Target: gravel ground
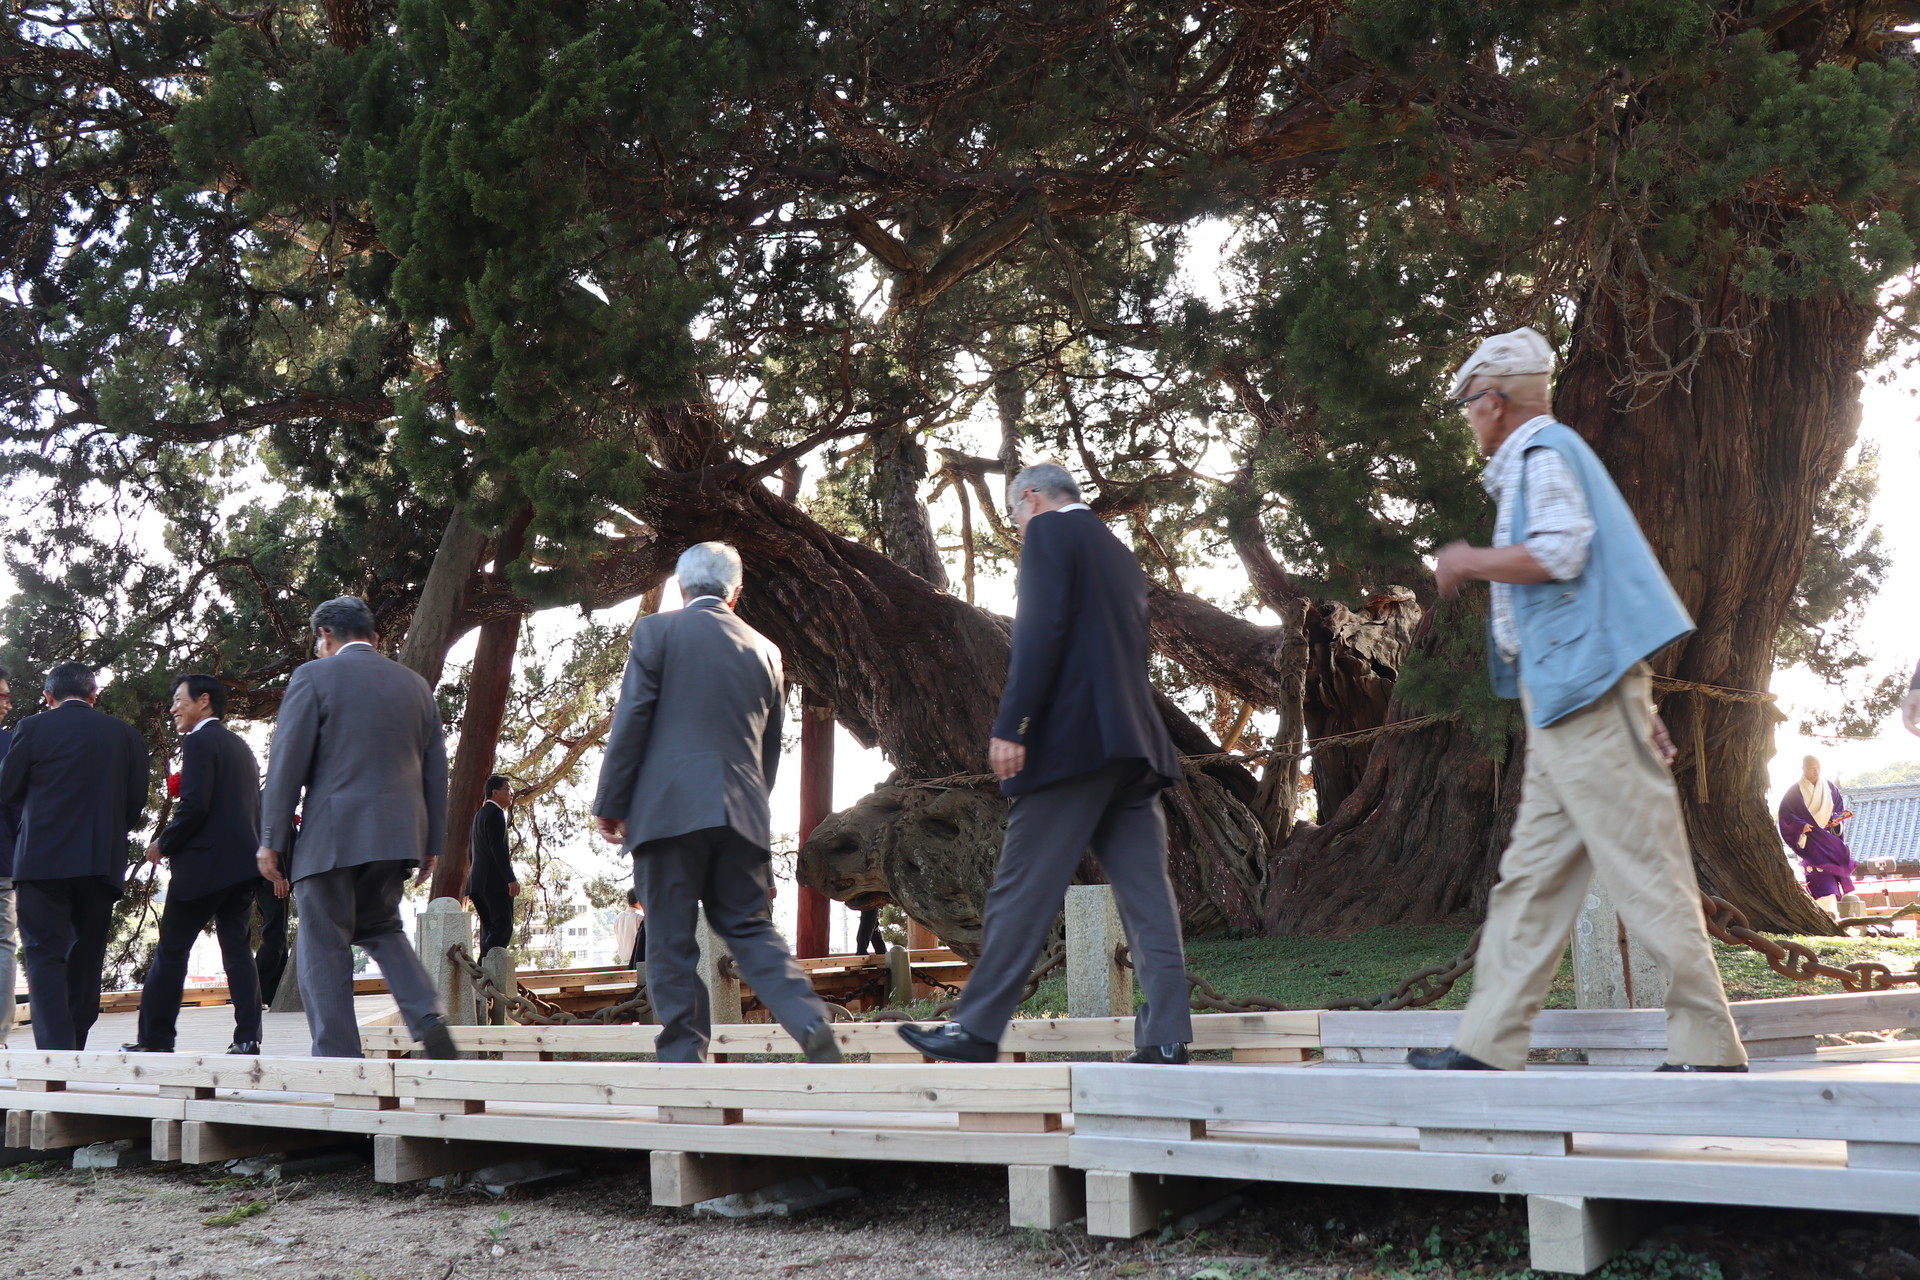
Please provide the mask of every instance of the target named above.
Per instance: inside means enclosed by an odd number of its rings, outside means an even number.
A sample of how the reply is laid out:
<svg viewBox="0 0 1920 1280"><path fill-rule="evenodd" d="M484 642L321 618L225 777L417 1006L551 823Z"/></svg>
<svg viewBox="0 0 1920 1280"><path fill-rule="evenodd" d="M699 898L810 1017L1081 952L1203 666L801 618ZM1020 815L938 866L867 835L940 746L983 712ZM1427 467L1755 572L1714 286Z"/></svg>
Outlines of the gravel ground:
<svg viewBox="0 0 1920 1280"><path fill-rule="evenodd" d="M479 1191L378 1186L363 1166L279 1184L228 1176L217 1166L80 1173L54 1164L0 1169L0 1277L124 1276L131 1280L480 1280L485 1277L568 1280L597 1276L686 1278L797 1277L801 1280L996 1280L1076 1276L1185 1280L1397 1280L1402 1277L1526 1276L1522 1199L1269 1185L1248 1190L1242 1207L1206 1229L1127 1242L1093 1241L1078 1227L1046 1234L1005 1225L1004 1176L998 1169L913 1165L848 1167L843 1179L863 1194L800 1219L709 1220L647 1204L644 1162L622 1161L593 1165L571 1182L543 1193L495 1199ZM1915 1280L1920 1277L1920 1225L1914 1218L1805 1212L1689 1209L1600 1274L1608 1280Z"/></svg>

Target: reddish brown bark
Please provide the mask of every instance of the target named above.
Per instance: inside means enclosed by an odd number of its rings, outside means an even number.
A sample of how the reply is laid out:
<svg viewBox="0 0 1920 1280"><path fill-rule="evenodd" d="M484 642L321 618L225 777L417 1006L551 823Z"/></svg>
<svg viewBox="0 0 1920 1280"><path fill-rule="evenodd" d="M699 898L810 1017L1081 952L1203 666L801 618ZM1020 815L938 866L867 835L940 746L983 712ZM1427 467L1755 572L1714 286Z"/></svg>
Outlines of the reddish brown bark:
<svg viewBox="0 0 1920 1280"><path fill-rule="evenodd" d="M803 691L801 701L800 757L800 808L797 841L803 847L819 821L833 811L834 729L830 708L811 694ZM830 955L829 939L831 899L817 888L799 883L795 954L802 959Z"/></svg>
<svg viewBox="0 0 1920 1280"><path fill-rule="evenodd" d="M518 612L486 621L480 628L454 760L450 771L446 831L441 854L433 869L431 896L463 898L470 861L470 822L485 800L485 781L494 770L522 619ZM494 552L495 576L504 579L508 567L519 557L532 510L524 508L501 532Z"/></svg>

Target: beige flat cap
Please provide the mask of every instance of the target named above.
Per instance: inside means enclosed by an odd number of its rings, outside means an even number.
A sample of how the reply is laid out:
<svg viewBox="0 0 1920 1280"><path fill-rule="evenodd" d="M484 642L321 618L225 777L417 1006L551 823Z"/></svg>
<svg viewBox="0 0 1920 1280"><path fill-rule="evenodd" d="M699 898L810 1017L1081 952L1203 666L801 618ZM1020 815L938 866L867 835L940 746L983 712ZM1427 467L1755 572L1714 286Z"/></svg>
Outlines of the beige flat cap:
<svg viewBox="0 0 1920 1280"><path fill-rule="evenodd" d="M1451 399L1461 397L1474 376L1505 376L1525 374L1552 374L1556 355L1547 340L1532 327L1523 327L1485 339L1456 373L1448 394Z"/></svg>

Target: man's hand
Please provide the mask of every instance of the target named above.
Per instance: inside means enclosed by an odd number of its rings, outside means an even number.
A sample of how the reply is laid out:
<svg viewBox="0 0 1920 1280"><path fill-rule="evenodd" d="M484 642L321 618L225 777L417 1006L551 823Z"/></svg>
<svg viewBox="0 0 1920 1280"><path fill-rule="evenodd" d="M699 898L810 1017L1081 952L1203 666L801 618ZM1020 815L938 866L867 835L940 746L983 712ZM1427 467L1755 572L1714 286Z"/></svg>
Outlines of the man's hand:
<svg viewBox="0 0 1920 1280"><path fill-rule="evenodd" d="M158 866L162 860L163 855L157 840L150 843L146 848L144 855L146 862Z"/></svg>
<svg viewBox="0 0 1920 1280"><path fill-rule="evenodd" d="M1652 739L1656 753L1667 767L1671 768L1677 756L1678 752L1660 715L1655 711L1651 716Z"/></svg>
<svg viewBox="0 0 1920 1280"><path fill-rule="evenodd" d="M1476 549L1464 540L1457 540L1442 547L1436 554L1435 576L1438 593L1444 600L1457 598L1461 585L1469 579L1468 567Z"/></svg>
<svg viewBox="0 0 1920 1280"><path fill-rule="evenodd" d="M281 873L278 851L262 846L257 849L256 858L259 874L272 885L276 897L284 899L290 895L290 881Z"/></svg>
<svg viewBox="0 0 1920 1280"><path fill-rule="evenodd" d="M596 826L599 834L603 840L617 845L624 843L626 836L626 824L624 820L601 817L596 819Z"/></svg>
<svg viewBox="0 0 1920 1280"><path fill-rule="evenodd" d="M1920 687L1909 690L1900 704L1900 708L1903 724L1909 733L1920 736Z"/></svg>
<svg viewBox="0 0 1920 1280"><path fill-rule="evenodd" d="M509 898L517 898L521 892L521 887L518 881L510 881L507 890Z"/></svg>
<svg viewBox="0 0 1920 1280"><path fill-rule="evenodd" d="M421 887L429 882L437 858L429 855L422 863L412 883L414 887Z"/></svg>
<svg viewBox="0 0 1920 1280"><path fill-rule="evenodd" d="M1011 778L1023 770L1025 766L1027 750L1026 745L997 737L990 740L989 761L991 770L997 778L1003 781Z"/></svg>

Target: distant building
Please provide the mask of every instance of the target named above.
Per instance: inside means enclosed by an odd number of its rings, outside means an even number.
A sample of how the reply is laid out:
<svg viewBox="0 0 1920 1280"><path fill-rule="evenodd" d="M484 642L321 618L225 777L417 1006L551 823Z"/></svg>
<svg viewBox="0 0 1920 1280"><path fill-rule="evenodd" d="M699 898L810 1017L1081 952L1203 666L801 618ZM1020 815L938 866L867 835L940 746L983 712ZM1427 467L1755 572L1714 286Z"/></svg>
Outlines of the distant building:
<svg viewBox="0 0 1920 1280"><path fill-rule="evenodd" d="M1920 781L1853 787L1841 784L1847 807L1855 814L1845 829L1845 836L1860 872L1876 875L1920 875Z"/></svg>

